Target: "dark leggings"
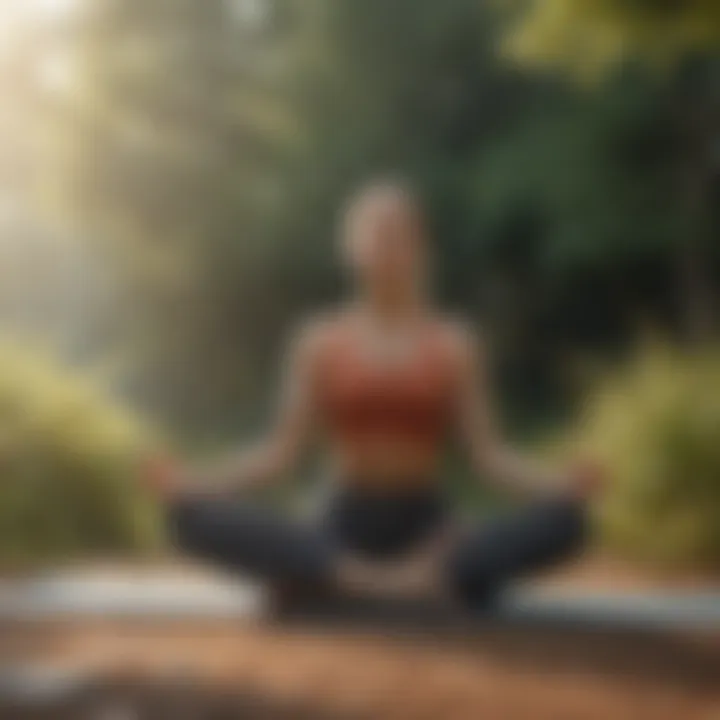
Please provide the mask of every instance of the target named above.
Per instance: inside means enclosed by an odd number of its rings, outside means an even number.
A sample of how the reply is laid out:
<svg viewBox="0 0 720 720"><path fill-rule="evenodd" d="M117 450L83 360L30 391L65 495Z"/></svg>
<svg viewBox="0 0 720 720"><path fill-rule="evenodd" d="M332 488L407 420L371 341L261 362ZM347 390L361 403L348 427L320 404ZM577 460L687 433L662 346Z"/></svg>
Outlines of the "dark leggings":
<svg viewBox="0 0 720 720"><path fill-rule="evenodd" d="M182 551L265 581L282 583L295 583L318 588L330 586L342 541L324 524L311 525L297 522L269 510L223 499L203 500L194 499L177 502L170 508L169 519L175 542ZM449 586L470 605L484 604L510 581L562 561L580 550L585 538L585 512L581 504L567 499L553 499L480 523L458 539L445 559ZM430 517L434 514L423 507L422 514ZM405 511L402 518L412 517L414 513Z"/></svg>

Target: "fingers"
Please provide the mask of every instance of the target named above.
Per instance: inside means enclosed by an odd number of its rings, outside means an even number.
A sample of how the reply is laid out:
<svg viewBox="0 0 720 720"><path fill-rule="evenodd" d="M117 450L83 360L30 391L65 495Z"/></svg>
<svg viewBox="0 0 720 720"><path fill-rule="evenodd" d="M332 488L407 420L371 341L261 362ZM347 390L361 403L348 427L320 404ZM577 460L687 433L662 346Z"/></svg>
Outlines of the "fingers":
<svg viewBox="0 0 720 720"><path fill-rule="evenodd" d="M591 499L601 492L605 484L607 475L606 468L598 461L592 458L586 457L580 457L572 463L570 472L572 480L572 488L574 493L582 499Z"/></svg>
<svg viewBox="0 0 720 720"><path fill-rule="evenodd" d="M169 499L179 491L181 474L179 462L169 455L156 455L147 459L142 465L141 472L142 479L147 489L154 495L162 499Z"/></svg>

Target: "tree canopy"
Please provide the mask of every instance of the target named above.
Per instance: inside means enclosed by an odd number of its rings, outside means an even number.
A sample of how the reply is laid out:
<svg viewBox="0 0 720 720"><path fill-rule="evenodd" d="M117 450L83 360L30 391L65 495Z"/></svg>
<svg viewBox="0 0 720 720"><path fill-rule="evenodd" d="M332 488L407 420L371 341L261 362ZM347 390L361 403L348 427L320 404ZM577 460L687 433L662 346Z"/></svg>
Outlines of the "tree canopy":
<svg viewBox="0 0 720 720"><path fill-rule="evenodd" d="M656 68L667 68L675 65L688 55L716 49L720 43L720 6L713 0L507 0L514 15L514 26L506 46L509 55L524 62L562 69L582 79L591 79L604 74L612 67L626 60L636 58Z"/></svg>
<svg viewBox="0 0 720 720"><path fill-rule="evenodd" d="M444 302L486 326L495 339L502 373L523 409L542 406L561 384L566 352L623 346L640 317L672 330L683 324L685 296L692 295L700 256L706 293L713 293L718 251L710 240L718 225L712 211L717 172L696 162L718 138L715 124L699 131L686 109L706 124L715 70L680 72L668 83L634 70L608 74L601 90L584 93L563 77L536 75L531 69L559 60L575 79L575 51L599 68L610 64L611 56L584 36L594 28L610 33L613 65L633 51L655 63L655 44L674 57L687 47L706 48L718 14L711 3L699 1L663 11L667 3L551 0L509 7L464 0L277 0L257 3L149 0L140 4L109 0L89 6L79 25L75 50L80 79L51 117L55 173L74 232L105 252L124 292L116 346L132 355L128 390L181 426L236 428L261 408L287 332L299 315L335 300L343 277L334 254L337 213L349 191L375 174L407 174L423 192L438 250L438 291ZM534 64L522 69L499 53L509 23ZM705 237L702 253L679 253L688 237ZM678 36L666 42L650 28L672 27Z"/></svg>

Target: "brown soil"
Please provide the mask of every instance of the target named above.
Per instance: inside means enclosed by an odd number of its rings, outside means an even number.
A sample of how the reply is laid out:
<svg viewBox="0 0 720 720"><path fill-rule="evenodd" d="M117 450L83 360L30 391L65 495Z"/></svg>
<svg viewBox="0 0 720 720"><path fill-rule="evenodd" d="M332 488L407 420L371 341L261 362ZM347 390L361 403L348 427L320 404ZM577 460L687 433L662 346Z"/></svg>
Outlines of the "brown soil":
<svg viewBox="0 0 720 720"><path fill-rule="evenodd" d="M0 719L46 718L50 720L203 720L212 718L390 720L720 720L720 647L716 637L656 637L491 628L471 636L439 637L276 626L223 621L146 623L90 620L72 623L10 624L0 628L0 666L17 668L26 665L78 669L96 678L88 691L74 698L31 711L0 702ZM609 561L592 561L553 575L547 582L570 582L603 587L653 587L668 580L636 574ZM700 578L677 580L681 586L705 584Z"/></svg>
<svg viewBox="0 0 720 720"><path fill-rule="evenodd" d="M190 718L222 717L277 718L457 719L610 720L718 720L720 716L720 651L716 645L686 638L657 641L620 639L602 635L592 637L522 636L490 631L481 638L448 640L342 632L323 632L218 621L189 624L87 621L73 624L5 628L1 642L4 661L18 668L27 663L84 671L96 678L91 696L93 703L128 702L128 698L150 713L138 717L175 719L177 704L196 707ZM77 704L72 710L55 705L47 718L80 717ZM23 718L31 715L11 714L0 705L0 718Z"/></svg>

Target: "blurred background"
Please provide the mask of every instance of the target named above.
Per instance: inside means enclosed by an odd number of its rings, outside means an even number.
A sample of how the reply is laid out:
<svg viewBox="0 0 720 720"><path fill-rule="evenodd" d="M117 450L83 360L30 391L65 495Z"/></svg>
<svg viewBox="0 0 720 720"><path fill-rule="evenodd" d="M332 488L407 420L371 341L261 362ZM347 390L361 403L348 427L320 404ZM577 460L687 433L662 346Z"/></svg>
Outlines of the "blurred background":
<svg viewBox="0 0 720 720"><path fill-rule="evenodd" d="M0 717L25 717L6 700L36 701L34 718L471 718L711 720L718 717L717 640L717 619L720 553L720 5L716 0L0 0ZM273 408L283 348L297 320L340 299L345 285L334 246L339 207L358 184L387 173L408 177L419 189L428 210L437 257L436 293L445 309L468 317L489 339L506 435L551 463L582 448L606 464L610 482L597 514L595 547L564 581L590 589L590 611L694 626L662 646L637 635L540 633L482 633L483 643L452 651L444 646L251 629L223 615L174 621L171 608L184 601L157 508L140 487L138 463L167 446L187 457L219 451L262 431ZM463 509L487 510L497 502L471 480L462 459L450 451L446 475ZM17 573L74 563L108 570L99 581L13 582ZM65 698L107 670L118 682L63 709L47 698ZM140 621L104 618L102 608L117 608L140 592ZM222 684L245 698L223 715L209 712ZM593 594L610 588L650 592L633 604L622 594L609 606ZM212 679L209 697L194 696L189 679ZM148 676L170 682L163 697L147 687ZM61 607L74 611L74 623L53 622ZM710 594L672 596L687 583ZM211 588L210 609L226 601ZM310 466L297 474L310 482L316 470ZM32 614L45 606L47 623ZM276 502L296 497L283 489Z"/></svg>
<svg viewBox="0 0 720 720"><path fill-rule="evenodd" d="M339 299L344 281L333 250L338 209L353 187L379 173L403 173L420 187L430 215L438 258L437 293L446 308L467 316L490 337L507 434L550 456L580 442L607 462L612 475L599 541L621 557L717 570L720 559L720 355L716 347L720 249L720 7L714 0L441 0L1 0L0 13L0 560L6 567L93 553L141 553L161 542L160 525L133 478L138 454L168 441L189 454L221 448L260 429L274 403L277 371L288 332L302 315ZM451 460L451 477L463 478L462 462Z"/></svg>

